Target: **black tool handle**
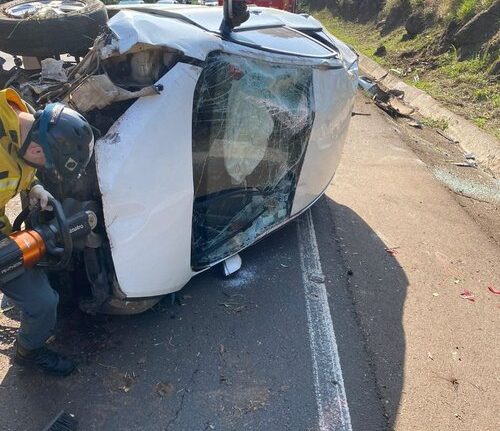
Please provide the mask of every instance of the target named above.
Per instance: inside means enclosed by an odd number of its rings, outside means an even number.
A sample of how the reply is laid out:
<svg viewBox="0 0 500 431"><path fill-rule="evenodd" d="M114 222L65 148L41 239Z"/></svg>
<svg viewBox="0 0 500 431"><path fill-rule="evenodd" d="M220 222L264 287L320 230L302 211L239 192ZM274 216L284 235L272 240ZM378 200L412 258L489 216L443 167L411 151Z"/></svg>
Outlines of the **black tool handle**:
<svg viewBox="0 0 500 431"><path fill-rule="evenodd" d="M73 250L73 242L70 231L70 228L61 204L60 202L53 198L49 198L48 202L53 208L53 210L57 224L58 238L62 243L62 247L55 246L55 241L49 241L46 243L47 251L50 255L54 255L59 257L59 261L55 264L51 263L40 263L39 266L44 266L51 270L57 271L65 269L68 265L71 259Z"/></svg>

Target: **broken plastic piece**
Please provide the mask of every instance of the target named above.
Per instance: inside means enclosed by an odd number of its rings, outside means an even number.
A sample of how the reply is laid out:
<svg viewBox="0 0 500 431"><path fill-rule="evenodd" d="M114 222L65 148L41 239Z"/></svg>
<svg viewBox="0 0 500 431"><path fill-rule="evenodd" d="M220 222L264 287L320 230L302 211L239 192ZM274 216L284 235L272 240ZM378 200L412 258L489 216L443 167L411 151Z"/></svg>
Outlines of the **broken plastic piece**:
<svg viewBox="0 0 500 431"><path fill-rule="evenodd" d="M115 102L148 96L157 95L162 90L156 86L149 86L136 91L129 91L119 87L114 84L107 75L95 75L89 77L72 92L67 100L68 104L78 111L83 112L87 112L96 109L101 109Z"/></svg>
<svg viewBox="0 0 500 431"><path fill-rule="evenodd" d="M416 120L410 120L408 123L408 125L415 128L422 129L423 127L421 122Z"/></svg>
<svg viewBox="0 0 500 431"><path fill-rule="evenodd" d="M68 78L64 69L64 61L51 58L47 58L41 61L41 75L42 81L48 80L52 81L63 82L67 82Z"/></svg>
<svg viewBox="0 0 500 431"><path fill-rule="evenodd" d="M361 76L360 78L359 76L358 84L360 88L369 93L373 95L377 94L377 84L369 78L365 76Z"/></svg>
<svg viewBox="0 0 500 431"><path fill-rule="evenodd" d="M470 291L466 289L464 291L460 296L462 299L465 299L471 302L475 302L475 298L474 294Z"/></svg>
<svg viewBox="0 0 500 431"><path fill-rule="evenodd" d="M242 264L242 260L239 254L236 254L226 259L223 263L224 272L225 276L228 276L235 273L236 272L241 268Z"/></svg>

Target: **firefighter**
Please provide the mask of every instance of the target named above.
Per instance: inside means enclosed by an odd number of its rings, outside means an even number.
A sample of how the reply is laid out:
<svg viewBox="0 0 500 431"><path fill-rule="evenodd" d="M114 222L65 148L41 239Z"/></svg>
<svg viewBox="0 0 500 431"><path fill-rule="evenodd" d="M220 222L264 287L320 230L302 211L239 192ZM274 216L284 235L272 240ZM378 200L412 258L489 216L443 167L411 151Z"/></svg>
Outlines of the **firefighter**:
<svg viewBox="0 0 500 431"><path fill-rule="evenodd" d="M34 114L13 89L0 90L0 218L2 235L10 234L11 226L5 214L5 206L9 200L23 190L28 192L30 206L38 205L45 210L51 210L49 201L52 196L35 178L36 169L50 170L61 180L76 178L89 162L93 150L94 138L92 128L80 114L60 104L48 104L45 109ZM46 342L55 327L58 299L58 295L51 287L44 271L37 267L27 270L19 277L4 283L0 283L0 290L21 310L21 324L16 343L16 355L14 361L23 365L33 365L48 373L63 376L69 375L76 367L72 361L46 347Z"/></svg>

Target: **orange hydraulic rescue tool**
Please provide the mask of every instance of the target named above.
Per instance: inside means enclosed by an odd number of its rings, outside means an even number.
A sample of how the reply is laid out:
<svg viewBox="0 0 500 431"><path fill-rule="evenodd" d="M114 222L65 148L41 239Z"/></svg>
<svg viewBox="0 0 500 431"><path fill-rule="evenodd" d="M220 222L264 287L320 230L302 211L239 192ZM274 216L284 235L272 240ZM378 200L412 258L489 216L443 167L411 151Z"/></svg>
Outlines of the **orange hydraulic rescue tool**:
<svg viewBox="0 0 500 431"><path fill-rule="evenodd" d="M80 210L73 213L70 217L66 218L63 208L57 200L51 198L50 203L53 208L53 214L50 214L51 220L36 223L32 229L18 230L9 235L0 234L0 282L5 283L21 275L25 268L31 268L38 264L54 270L64 269L68 264L72 255L74 241L80 241L85 239L97 225L97 216L93 210L80 208ZM29 209L25 209L14 224L14 229L20 229L21 224L29 216ZM42 262L43 257L49 257L52 261ZM52 262L55 257L57 262Z"/></svg>

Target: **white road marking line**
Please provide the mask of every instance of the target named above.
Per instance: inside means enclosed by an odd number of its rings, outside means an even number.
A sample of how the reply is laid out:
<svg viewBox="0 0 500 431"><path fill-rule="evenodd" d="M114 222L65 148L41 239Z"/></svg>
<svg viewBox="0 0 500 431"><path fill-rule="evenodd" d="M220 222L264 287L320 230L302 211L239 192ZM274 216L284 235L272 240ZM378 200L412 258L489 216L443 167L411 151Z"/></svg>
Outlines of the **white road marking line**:
<svg viewBox="0 0 500 431"><path fill-rule="evenodd" d="M307 211L298 221L298 238L303 282L305 293L308 327L312 357L315 393L319 418L319 431L352 431L351 419L348 405L333 324L331 316L318 247L311 211Z"/></svg>

